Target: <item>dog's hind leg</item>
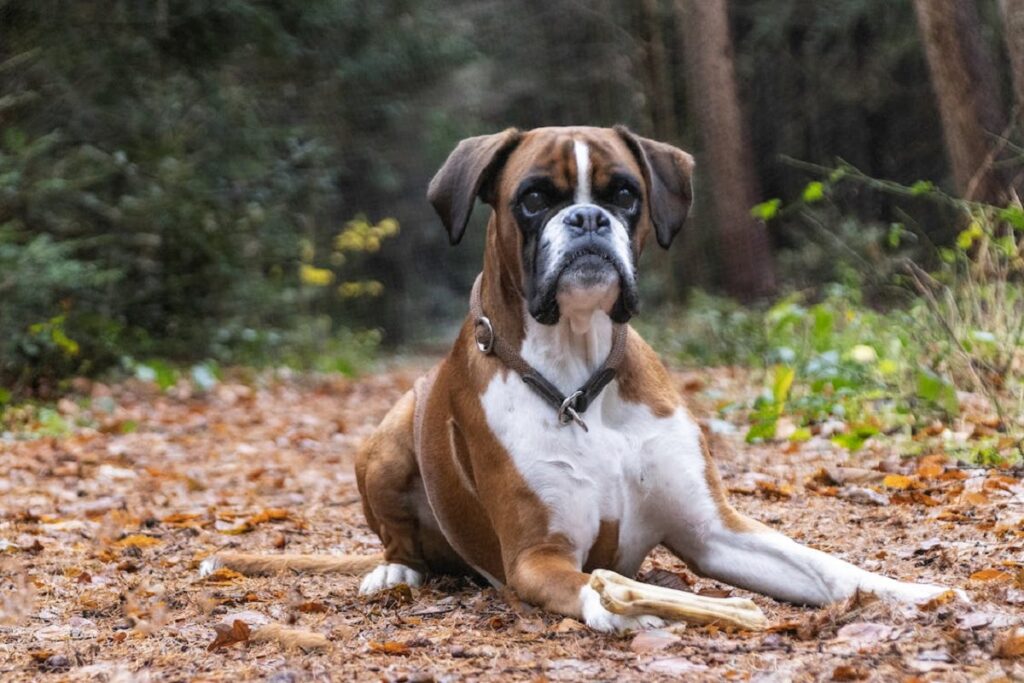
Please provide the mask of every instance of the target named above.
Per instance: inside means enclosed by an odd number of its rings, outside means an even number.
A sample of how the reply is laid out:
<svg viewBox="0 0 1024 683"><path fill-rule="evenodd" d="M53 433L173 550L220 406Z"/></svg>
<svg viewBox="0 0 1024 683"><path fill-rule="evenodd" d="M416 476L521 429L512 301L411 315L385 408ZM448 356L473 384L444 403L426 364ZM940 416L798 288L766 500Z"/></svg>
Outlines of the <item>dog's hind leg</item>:
<svg viewBox="0 0 1024 683"><path fill-rule="evenodd" d="M464 566L439 530L427 501L414 450L414 419L416 396L413 391L408 391L386 416L375 432L364 443L356 457L356 476L366 518L369 525L380 538L384 546L383 562L365 577L360 587L361 594L370 594L399 584L420 585L428 569L436 571L461 571Z"/></svg>

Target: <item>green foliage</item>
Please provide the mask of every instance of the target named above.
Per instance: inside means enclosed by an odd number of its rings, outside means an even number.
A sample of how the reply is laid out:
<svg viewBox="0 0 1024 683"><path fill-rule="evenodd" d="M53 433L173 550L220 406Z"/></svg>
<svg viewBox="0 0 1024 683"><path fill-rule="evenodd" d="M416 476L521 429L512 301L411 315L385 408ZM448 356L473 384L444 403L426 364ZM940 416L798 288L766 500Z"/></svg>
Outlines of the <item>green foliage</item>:
<svg viewBox="0 0 1024 683"><path fill-rule="evenodd" d="M105 337L95 332L104 326L78 308L77 294L83 291L100 290L116 280L117 273L77 259L74 255L78 245L73 240L57 244L46 234L29 239L20 237L8 224L0 228L0 298L4 302L0 309L0 379L10 378L16 383L28 381L37 367L50 367L60 374L89 370L89 362L107 353Z"/></svg>
<svg viewBox="0 0 1024 683"><path fill-rule="evenodd" d="M802 213L846 250L850 263L837 269L844 283L826 287L820 301L811 304L812 289L788 296L764 310L742 308L733 303L699 294L673 325L653 333L654 341L686 362L746 364L765 369L767 388L751 407L748 441L774 439L781 419L785 416L798 426L791 438L805 439L811 427L836 419L844 425L832 440L848 450L858 450L868 438L880 433L925 426L935 419L950 420L960 413L960 391L981 393L998 416L999 429L1008 436L999 442L979 444L973 457L991 460L1012 446L1020 452L1024 435L1024 272L1024 236L1015 223L1021 214L1019 206L995 207L950 197L923 180L910 186L870 178L847 164L835 169L819 169L829 180L808 185L797 202L778 211L803 212L807 204L822 201L838 183L856 182L902 196L924 195L953 209L962 226L952 246L938 248L937 270L929 273L911 261L887 257L887 269L869 262L872 242L876 259L886 247L897 248L909 236L903 224L890 224L888 231L868 230L849 219L839 219L829 228L819 214ZM861 285L864 279L852 266L858 264L875 280L902 287L903 303L883 310L866 305ZM859 238L868 248L854 248Z"/></svg>
<svg viewBox="0 0 1024 683"><path fill-rule="evenodd" d="M774 218L777 214L782 202L780 199L770 199L770 200L760 203L751 208L751 215L756 218L764 221L768 221Z"/></svg>
<svg viewBox="0 0 1024 683"><path fill-rule="evenodd" d="M765 368L766 389L752 404L747 441L774 439L780 419L787 416L797 428L788 439L806 440L810 427L835 419L845 423L846 429L832 438L839 446L856 451L874 434L957 414L957 393L949 379L920 361L938 361L942 354L930 354L915 336L914 318L920 311L895 309L883 314L865 306L857 289L833 285L824 300L810 305L795 294L764 310L740 309L735 304L702 296L680 316L672 316L672 324L654 336L654 342L687 363L714 364L742 363Z"/></svg>
<svg viewBox="0 0 1024 683"><path fill-rule="evenodd" d="M72 372L95 372L127 355L186 360L231 355L220 333L223 329L293 329L310 317L329 316L326 336L360 324L356 299L383 289L365 275L360 250L351 248L347 262L333 266L346 290L316 291L304 277L303 243L326 254L342 223L401 191L395 170L377 149L379 140L409 127L407 109L395 92L414 98L467 53L429 2L329 0L264 4L240 1L175 3L161 16L160 3L42 2L0 6L0 88L4 121L0 153L0 383L36 388Z"/></svg>

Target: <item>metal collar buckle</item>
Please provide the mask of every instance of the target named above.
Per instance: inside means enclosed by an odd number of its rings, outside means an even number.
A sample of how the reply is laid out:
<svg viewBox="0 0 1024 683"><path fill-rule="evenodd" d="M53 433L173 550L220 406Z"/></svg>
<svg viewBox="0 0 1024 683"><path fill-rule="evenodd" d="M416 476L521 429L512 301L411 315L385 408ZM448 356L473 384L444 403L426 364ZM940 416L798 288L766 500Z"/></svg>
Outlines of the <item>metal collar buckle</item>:
<svg viewBox="0 0 1024 683"><path fill-rule="evenodd" d="M565 425L574 422L581 427L585 432L589 432L587 425L575 408L575 403L578 398L584 394L581 390L577 390L563 401L557 412L560 425Z"/></svg>
<svg viewBox="0 0 1024 683"><path fill-rule="evenodd" d="M490 354L493 350L495 338L494 330L491 321L485 316L480 316L475 320L475 325L478 329L482 325L486 330L487 336L486 341L481 341L479 337L475 335L478 349L485 354Z"/></svg>

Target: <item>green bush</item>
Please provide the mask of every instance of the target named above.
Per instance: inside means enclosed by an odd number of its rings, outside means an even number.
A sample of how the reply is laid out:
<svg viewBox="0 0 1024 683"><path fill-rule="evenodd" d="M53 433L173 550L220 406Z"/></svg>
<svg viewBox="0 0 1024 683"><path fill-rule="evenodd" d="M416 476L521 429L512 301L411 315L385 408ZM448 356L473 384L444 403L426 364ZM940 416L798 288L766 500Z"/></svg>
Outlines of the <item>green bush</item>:
<svg viewBox="0 0 1024 683"><path fill-rule="evenodd" d="M916 430L940 420L950 424L960 411L960 392L974 392L997 418L995 436L972 443L966 455L992 463L1021 457L1024 451L1024 212L1018 207L994 207L943 195L929 182L906 187L864 177L849 166L831 172L828 183L813 182L797 204L784 208L778 199L753 208L757 213L804 210L807 204L820 202L836 183L853 180L903 195L930 198L951 208L952 219L960 225L953 245L937 248L930 261L936 264L930 273L910 259L879 256L880 267L857 261L899 246L902 233L893 226L888 230L857 230L851 219L836 220L831 238L847 251L848 262L820 263L844 278L842 283L796 292L765 308L751 308L701 293L694 294L687 309L669 313L669 323L646 331L658 348L684 363L705 365L732 364L750 366L763 373L765 389L750 406L726 406L749 411L748 441L774 439L783 416L796 425L785 439L809 439L813 427L835 419L844 426L832 439L845 448L857 450L874 434ZM885 307L867 305L862 284L869 276L875 292L884 286L893 293ZM849 234L857 235L852 244L845 242Z"/></svg>
<svg viewBox="0 0 1024 683"><path fill-rule="evenodd" d="M76 299L79 292L103 289L117 280L118 273L75 259L75 242L55 243L47 234L20 241L9 225L0 228L0 320L0 381L20 386L33 381L37 368L50 368L56 376L91 370L91 364L110 355L112 339L118 332L116 324L81 309Z"/></svg>

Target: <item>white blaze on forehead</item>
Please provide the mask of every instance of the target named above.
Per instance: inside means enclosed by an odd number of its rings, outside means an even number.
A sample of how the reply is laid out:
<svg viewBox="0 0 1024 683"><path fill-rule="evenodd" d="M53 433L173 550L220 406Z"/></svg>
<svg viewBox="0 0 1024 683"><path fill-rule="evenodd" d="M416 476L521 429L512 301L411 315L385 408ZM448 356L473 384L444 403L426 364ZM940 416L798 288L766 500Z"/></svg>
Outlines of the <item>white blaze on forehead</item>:
<svg viewBox="0 0 1024 683"><path fill-rule="evenodd" d="M577 170L577 183L575 197L575 203L591 203L590 167L589 148L586 142L578 140L574 140L574 148Z"/></svg>

